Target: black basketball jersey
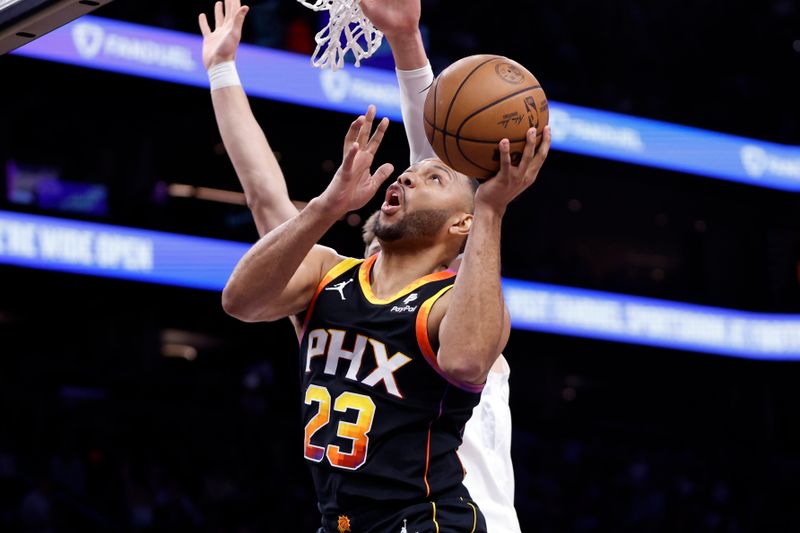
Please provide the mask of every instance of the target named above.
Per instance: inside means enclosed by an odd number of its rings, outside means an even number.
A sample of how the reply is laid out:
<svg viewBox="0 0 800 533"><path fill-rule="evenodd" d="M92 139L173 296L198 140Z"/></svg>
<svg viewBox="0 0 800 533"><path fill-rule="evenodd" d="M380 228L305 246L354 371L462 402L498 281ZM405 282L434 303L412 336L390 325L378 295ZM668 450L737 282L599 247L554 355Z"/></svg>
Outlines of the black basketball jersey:
<svg viewBox="0 0 800 533"><path fill-rule="evenodd" d="M441 372L427 334L428 315L434 303L453 286L455 273L445 271L423 277L390 298L380 299L372 294L369 275L377 255L365 260L345 259L326 274L308 308L300 338L304 440L304 455L311 469L321 511L325 517L356 516L378 506L401 507L431 500L446 494L467 494L462 484L464 471L456 452L462 441L463 428L479 401L482 387L455 381Z"/></svg>

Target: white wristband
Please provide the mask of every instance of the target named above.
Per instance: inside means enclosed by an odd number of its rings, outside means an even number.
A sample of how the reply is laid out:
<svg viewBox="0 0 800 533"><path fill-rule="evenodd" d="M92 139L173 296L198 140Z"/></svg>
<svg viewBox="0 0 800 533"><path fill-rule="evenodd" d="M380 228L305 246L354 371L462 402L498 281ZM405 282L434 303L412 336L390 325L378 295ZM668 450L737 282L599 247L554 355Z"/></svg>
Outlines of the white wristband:
<svg viewBox="0 0 800 533"><path fill-rule="evenodd" d="M208 74L210 82L210 87L211 91L222 88L232 86L241 86L241 84L234 61L227 61L214 65L208 69Z"/></svg>

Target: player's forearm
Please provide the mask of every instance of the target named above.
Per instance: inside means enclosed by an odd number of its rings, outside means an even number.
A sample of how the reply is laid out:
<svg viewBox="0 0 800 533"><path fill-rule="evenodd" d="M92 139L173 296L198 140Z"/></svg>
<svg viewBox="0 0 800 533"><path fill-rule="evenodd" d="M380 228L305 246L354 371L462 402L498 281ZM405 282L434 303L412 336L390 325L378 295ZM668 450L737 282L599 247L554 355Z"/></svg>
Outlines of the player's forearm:
<svg viewBox="0 0 800 533"><path fill-rule="evenodd" d="M229 279L223 292L223 306L229 314L246 321L260 318L267 320L286 316L293 313L281 308L282 304L279 298L313 247L338 218L337 212L325 206L318 198L308 204L305 209L260 239L240 260Z"/></svg>
<svg viewBox="0 0 800 533"><path fill-rule="evenodd" d="M401 96L401 109L404 126L410 150L410 164L435 156L424 129L423 121L424 105L429 90L434 80L434 76L422 46L421 39L417 39L417 44L412 44L402 49L400 44L396 46L400 51L395 53L396 62L398 66L396 70ZM415 68L400 68L400 65L407 66L418 65L420 61L418 55L420 49L423 59L422 66ZM395 50L394 43L391 49Z"/></svg>
<svg viewBox="0 0 800 533"><path fill-rule="evenodd" d="M445 318L442 322L439 333L440 347L438 357L439 364L444 371L463 381L481 384L499 354L498 348L504 330L505 310L501 286L500 263L500 238L502 214L491 209L477 207L473 224Z"/></svg>
<svg viewBox="0 0 800 533"><path fill-rule="evenodd" d="M391 48L397 70L413 70L421 68L428 64L428 59L424 47L420 31L416 29L417 30L400 32L393 34L387 34L386 36Z"/></svg>
<svg viewBox="0 0 800 533"><path fill-rule="evenodd" d="M400 88L401 98L401 110L403 118L403 123L410 150L410 161L412 165L424 159L436 157L426 134L424 124L424 106L427 95L434 78L433 73L429 65L422 68L410 71L398 70L396 72Z"/></svg>
<svg viewBox="0 0 800 533"><path fill-rule="evenodd" d="M296 214L297 210L290 201L283 174L263 132L255 119L246 96L241 86L229 86L212 91L212 101L220 133L228 154L244 190L248 205L252 211L261 237Z"/></svg>

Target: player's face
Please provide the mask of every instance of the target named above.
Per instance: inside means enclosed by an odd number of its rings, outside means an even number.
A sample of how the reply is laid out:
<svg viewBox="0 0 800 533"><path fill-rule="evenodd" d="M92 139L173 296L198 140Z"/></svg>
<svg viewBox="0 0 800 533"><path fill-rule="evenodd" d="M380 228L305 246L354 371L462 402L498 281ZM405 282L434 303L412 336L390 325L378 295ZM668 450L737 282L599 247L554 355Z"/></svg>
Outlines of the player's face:
<svg viewBox="0 0 800 533"><path fill-rule="evenodd" d="M383 240L391 241L406 237L431 237L441 232L452 216L472 212L472 191L466 177L451 169L438 159L428 159L413 165L403 173L387 188L385 198L376 227L376 235Z"/></svg>

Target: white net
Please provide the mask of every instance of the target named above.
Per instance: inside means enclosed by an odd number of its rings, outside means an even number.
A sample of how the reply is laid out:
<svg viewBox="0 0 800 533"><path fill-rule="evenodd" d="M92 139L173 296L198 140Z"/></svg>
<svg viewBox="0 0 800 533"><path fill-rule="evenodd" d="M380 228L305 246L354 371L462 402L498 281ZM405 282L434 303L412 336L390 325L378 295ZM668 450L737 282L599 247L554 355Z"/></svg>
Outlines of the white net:
<svg viewBox="0 0 800 533"><path fill-rule="evenodd" d="M360 66L360 61L371 56L380 46L382 42L383 34L373 26L371 22L363 13L360 6L360 0L317 0L313 3L305 0L297 0L303 5L315 11L329 11L330 19L328 25L315 35L316 48L311 59L313 66L321 68L329 68L334 71L343 68L345 55L349 50L353 53L356 67Z"/></svg>

